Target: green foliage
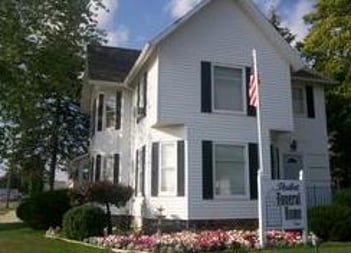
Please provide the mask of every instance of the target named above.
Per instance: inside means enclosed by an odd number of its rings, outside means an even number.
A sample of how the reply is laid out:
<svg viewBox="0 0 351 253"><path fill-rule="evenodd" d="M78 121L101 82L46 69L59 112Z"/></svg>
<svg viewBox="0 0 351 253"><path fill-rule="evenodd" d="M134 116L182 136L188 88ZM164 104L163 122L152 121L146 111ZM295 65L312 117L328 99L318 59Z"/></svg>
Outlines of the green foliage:
<svg viewBox="0 0 351 253"><path fill-rule="evenodd" d="M305 17L305 21L311 28L303 43L301 50L308 61L316 70L333 79L340 83L336 85L332 85L327 88L327 106L328 126L331 148L330 156L331 158L331 170L336 186L341 187L350 187L351 185L351 116L351 16L351 1L347 0L316 0L316 9Z"/></svg>
<svg viewBox="0 0 351 253"><path fill-rule="evenodd" d="M108 233L111 234L112 232L112 222L110 208L111 203L117 207L123 207L129 201L133 194L133 188L122 184L114 184L109 181L100 181L98 182L88 182L75 189L72 190L71 193L72 202L76 204L80 204L92 202L102 204L100 205L105 205L108 225Z"/></svg>
<svg viewBox="0 0 351 253"><path fill-rule="evenodd" d="M87 117L79 109L78 104L82 81L81 74L84 70L86 45L100 43L104 33L98 29L95 12L102 7L101 0L60 1L42 0L21 1L17 0L1 0L0 5L0 91L0 157L7 160L11 167L16 167L27 170L29 176L36 166L30 166L31 158L36 155L44 164L42 168L50 167L49 180L50 186L53 186L56 169L66 167L69 159L86 151L88 131ZM45 173L40 173L41 181Z"/></svg>
<svg viewBox="0 0 351 253"><path fill-rule="evenodd" d="M70 210L64 215L63 224L63 232L66 237L71 239L80 240L93 236L99 236L103 235L103 231L106 225L106 216L104 212L101 208L88 205L83 206L75 207Z"/></svg>
<svg viewBox="0 0 351 253"><path fill-rule="evenodd" d="M336 192L333 197L333 204L344 206L347 206L351 208L351 189L344 189Z"/></svg>
<svg viewBox="0 0 351 253"><path fill-rule="evenodd" d="M64 213L71 208L70 201L67 190L56 190L58 191L53 191L41 193L33 197L24 200L19 206L16 211L17 212L17 216L31 227L35 229L46 229L50 227L61 226Z"/></svg>
<svg viewBox="0 0 351 253"><path fill-rule="evenodd" d="M277 12L277 10L272 6L270 9L268 16L268 18L270 22L279 33L287 42L287 43L291 44L295 41L296 35L291 33L290 29L281 25L281 19Z"/></svg>
<svg viewBox="0 0 351 253"><path fill-rule="evenodd" d="M317 236L325 241L331 240L338 241L344 241L351 240L351 218L351 209L350 207L335 205L330 206L316 207L309 209L308 214L309 229L314 232Z"/></svg>

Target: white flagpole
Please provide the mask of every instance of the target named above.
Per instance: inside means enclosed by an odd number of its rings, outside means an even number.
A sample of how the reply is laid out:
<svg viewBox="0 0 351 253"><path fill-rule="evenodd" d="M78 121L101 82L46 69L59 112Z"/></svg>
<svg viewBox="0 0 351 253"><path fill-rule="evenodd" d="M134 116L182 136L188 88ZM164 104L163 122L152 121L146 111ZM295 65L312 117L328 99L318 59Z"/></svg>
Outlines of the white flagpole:
<svg viewBox="0 0 351 253"><path fill-rule="evenodd" d="M265 213L263 196L264 179L263 181L264 176L263 159L262 134L261 119L261 113L260 106L261 108L260 90L258 72L257 58L256 49L253 49L252 53L253 53L254 76L257 78L257 96L258 100L257 107L257 125L258 137L259 159L259 164L258 179L257 177L258 183L258 207L259 229L259 247L264 248L266 243L265 230Z"/></svg>

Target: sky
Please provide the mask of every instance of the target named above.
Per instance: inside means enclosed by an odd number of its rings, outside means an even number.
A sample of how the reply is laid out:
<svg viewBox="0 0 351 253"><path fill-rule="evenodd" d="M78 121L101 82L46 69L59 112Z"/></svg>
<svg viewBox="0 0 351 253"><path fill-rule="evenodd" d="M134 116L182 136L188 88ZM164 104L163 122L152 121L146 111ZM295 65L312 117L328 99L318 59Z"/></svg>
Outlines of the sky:
<svg viewBox="0 0 351 253"><path fill-rule="evenodd" d="M102 0L103 4L109 9L109 13L102 9L98 13L98 17L99 27L107 31L107 45L140 49L150 40L167 27L174 21L182 16L202 0ZM252 0L258 6L262 13L267 13L270 7L274 4L282 20L282 24L290 28L294 34L296 34L298 40L302 40L308 31L307 27L304 25L302 17L313 10L313 0Z"/></svg>

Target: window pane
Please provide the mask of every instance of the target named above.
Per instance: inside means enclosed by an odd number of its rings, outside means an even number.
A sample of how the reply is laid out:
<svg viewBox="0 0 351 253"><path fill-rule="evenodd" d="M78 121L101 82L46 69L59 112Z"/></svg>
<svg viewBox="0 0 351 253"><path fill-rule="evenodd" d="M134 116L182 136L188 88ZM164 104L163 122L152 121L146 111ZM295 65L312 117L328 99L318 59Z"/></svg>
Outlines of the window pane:
<svg viewBox="0 0 351 253"><path fill-rule="evenodd" d="M222 110L243 111L243 96L242 87L243 89L242 71L241 69L237 69L221 67L214 67L214 95L215 109Z"/></svg>
<svg viewBox="0 0 351 253"><path fill-rule="evenodd" d="M176 172L174 167L172 168L163 167L161 171L161 191L166 192L174 192L176 188L175 182Z"/></svg>
<svg viewBox="0 0 351 253"><path fill-rule="evenodd" d="M163 144L162 147L162 162L161 166L164 167L174 167L175 165L175 145L173 144Z"/></svg>
<svg viewBox="0 0 351 253"><path fill-rule="evenodd" d="M108 96L106 100L105 106L106 120L106 128L114 127L115 126L116 118L116 107L115 109L116 104L116 100L115 96Z"/></svg>
<svg viewBox="0 0 351 253"><path fill-rule="evenodd" d="M293 103L293 109L294 113L301 114L305 113L304 112L304 98L303 89L301 88L294 88L292 89Z"/></svg>
<svg viewBox="0 0 351 253"><path fill-rule="evenodd" d="M176 148L175 144L171 143L172 144L162 144L161 147L161 179L160 183L161 183L160 187L162 192L174 192L176 189Z"/></svg>
<svg viewBox="0 0 351 253"><path fill-rule="evenodd" d="M245 171L244 147L240 146L224 145L215 145L215 191L216 195L224 196L239 195L244 195L246 190L245 183Z"/></svg>
<svg viewBox="0 0 351 253"><path fill-rule="evenodd" d="M216 159L216 161L244 161L244 148L241 146L225 145L219 144L221 145L216 145L215 153Z"/></svg>

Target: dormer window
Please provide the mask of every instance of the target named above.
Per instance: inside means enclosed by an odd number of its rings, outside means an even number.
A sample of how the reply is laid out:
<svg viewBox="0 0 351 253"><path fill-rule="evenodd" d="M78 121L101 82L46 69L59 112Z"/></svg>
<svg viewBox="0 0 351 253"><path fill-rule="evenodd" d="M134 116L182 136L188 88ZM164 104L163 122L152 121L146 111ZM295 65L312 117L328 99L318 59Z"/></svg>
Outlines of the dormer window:
<svg viewBox="0 0 351 253"><path fill-rule="evenodd" d="M146 116L146 111L147 99L146 95L147 87L147 72L145 72L142 76L138 84L137 89L137 121L139 121Z"/></svg>

